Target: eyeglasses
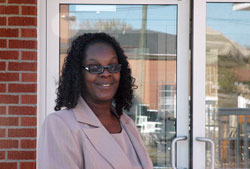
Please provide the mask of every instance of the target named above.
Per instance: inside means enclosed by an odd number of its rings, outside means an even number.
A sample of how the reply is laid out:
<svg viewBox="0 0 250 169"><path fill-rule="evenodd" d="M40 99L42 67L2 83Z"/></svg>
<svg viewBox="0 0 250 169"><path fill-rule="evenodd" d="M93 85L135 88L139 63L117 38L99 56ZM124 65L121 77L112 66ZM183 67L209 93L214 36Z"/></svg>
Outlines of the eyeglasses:
<svg viewBox="0 0 250 169"><path fill-rule="evenodd" d="M112 65L105 66L95 65L87 66L83 66L81 67L90 73L95 74L101 74L103 73L105 69L107 69L109 73L116 73L121 71L121 64L110 64Z"/></svg>

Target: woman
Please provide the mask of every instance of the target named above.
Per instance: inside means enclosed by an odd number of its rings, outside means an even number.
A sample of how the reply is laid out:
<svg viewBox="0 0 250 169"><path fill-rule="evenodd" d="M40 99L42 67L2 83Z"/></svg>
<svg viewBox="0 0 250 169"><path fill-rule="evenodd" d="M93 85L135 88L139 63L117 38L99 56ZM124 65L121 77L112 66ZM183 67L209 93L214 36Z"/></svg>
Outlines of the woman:
<svg viewBox="0 0 250 169"><path fill-rule="evenodd" d="M153 168L152 163L146 151L136 127L134 123L126 114L121 111L124 109L129 110L132 103L134 85L127 59L123 51L115 39L104 33L95 33L93 34L84 34L76 38L73 42L65 61L57 92L57 96L55 109L57 112L50 114L45 121L39 138L38 147L38 168L41 169L149 169Z"/></svg>

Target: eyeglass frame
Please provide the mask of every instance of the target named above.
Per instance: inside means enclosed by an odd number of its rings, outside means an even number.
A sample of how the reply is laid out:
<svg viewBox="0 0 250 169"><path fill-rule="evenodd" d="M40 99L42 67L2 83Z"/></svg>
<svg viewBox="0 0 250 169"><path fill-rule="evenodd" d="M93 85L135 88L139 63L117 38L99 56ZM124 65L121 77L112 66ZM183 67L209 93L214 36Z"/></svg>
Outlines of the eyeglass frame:
<svg viewBox="0 0 250 169"><path fill-rule="evenodd" d="M108 72L111 73L117 73L121 71L121 69L122 65L120 64L113 64L106 66L94 65L86 66L82 66L80 67L92 74L100 74L104 73L104 72L106 68ZM95 73L90 71L90 67L93 66L99 66L103 69L102 70L101 72L97 72ZM111 71L109 70L111 66L112 66L115 65L119 66L120 70L119 71L115 71L113 72L114 71L109 72Z"/></svg>

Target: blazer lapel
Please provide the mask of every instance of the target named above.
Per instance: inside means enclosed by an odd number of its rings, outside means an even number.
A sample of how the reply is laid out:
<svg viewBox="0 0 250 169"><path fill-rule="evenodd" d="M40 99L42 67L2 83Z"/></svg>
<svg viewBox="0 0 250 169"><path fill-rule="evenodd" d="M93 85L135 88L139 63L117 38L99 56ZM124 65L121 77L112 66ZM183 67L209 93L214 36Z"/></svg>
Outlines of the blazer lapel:
<svg viewBox="0 0 250 169"><path fill-rule="evenodd" d="M121 121L124 126L125 130L126 130L129 137L137 154L143 168L144 169L149 169L153 168L151 160L147 154L146 150L144 146L138 131L137 130L136 126L133 124L131 124L131 119L125 114L124 113L121 117Z"/></svg>
<svg viewBox="0 0 250 169"><path fill-rule="evenodd" d="M88 124L89 126L90 127L82 128L83 131L86 135L89 140L95 148L101 155L113 168L118 169L125 169L132 168L131 164L127 157L118 144L114 139L110 133L106 130L99 120L88 106L84 100L80 97L78 101L78 105L72 110L75 114L76 118L79 122Z"/></svg>

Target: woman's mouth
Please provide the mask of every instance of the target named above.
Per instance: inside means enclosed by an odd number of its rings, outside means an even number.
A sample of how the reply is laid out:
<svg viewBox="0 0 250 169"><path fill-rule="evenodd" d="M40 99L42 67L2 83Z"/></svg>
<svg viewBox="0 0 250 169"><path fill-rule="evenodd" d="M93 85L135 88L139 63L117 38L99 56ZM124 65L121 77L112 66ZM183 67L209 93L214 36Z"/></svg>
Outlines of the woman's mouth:
<svg viewBox="0 0 250 169"><path fill-rule="evenodd" d="M110 84L101 84L102 87L110 87L112 85Z"/></svg>
<svg viewBox="0 0 250 169"><path fill-rule="evenodd" d="M111 86L115 83L97 83L97 87L98 86L102 88L108 88L113 87Z"/></svg>

